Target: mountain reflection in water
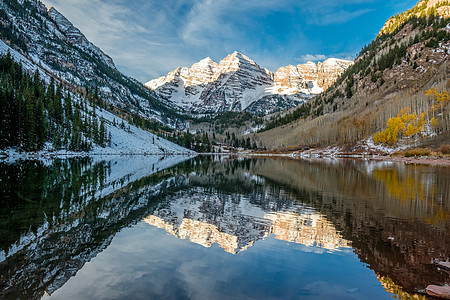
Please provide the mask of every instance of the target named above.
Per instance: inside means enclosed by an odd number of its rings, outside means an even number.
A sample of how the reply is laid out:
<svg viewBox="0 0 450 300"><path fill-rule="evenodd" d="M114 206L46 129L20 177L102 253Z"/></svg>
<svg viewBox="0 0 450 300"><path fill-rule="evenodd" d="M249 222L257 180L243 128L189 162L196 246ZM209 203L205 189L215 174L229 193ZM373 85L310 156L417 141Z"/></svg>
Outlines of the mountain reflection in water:
<svg viewBox="0 0 450 300"><path fill-rule="evenodd" d="M298 244L304 252L327 253L331 259L354 252L362 263L375 273L374 280L390 295L406 299L418 289L430 284L449 284L449 275L432 264L437 260L449 260L450 238L450 169L444 168L349 160L309 161L287 159L206 157L198 157L182 162L186 158L140 157L136 158L116 158L105 161L88 159L58 160L47 162L19 162L12 164L0 163L1 176L0 271L2 298L13 299L19 298L38 299L47 293L64 299L73 288L79 297L95 298L94 293L107 292L99 287L90 294L86 286L81 285L77 271L83 272L86 262L98 267L102 260L94 257L101 253L106 256L117 253L130 269L143 267L132 265L133 261L120 245L121 237L115 237L119 232L148 248L139 261L178 260L166 251L166 258L149 249L153 247L175 247L164 238L155 236L153 241L139 240L140 224L149 224L180 239L209 248L217 244L238 261L244 267L255 253L267 253L266 245L273 245L272 237L294 249ZM291 266L272 265L280 273L292 269L299 277L290 285L291 276L280 279L265 276L261 282L272 282L272 294L264 294L262 285L258 294L250 295L243 288L253 286L252 277L264 276L265 269L259 269L247 277L238 285L232 280L216 291L222 298L244 296L251 298L295 298L299 297L348 298L370 297L369 287L374 285L367 282L367 290L354 295L355 288L338 292L340 287L331 282L327 289L335 289L337 294L315 294L324 283L305 284L311 271L304 272L296 258L302 255L279 248ZM121 296L137 297L137 290L153 297L161 297L151 285L135 286L130 281L128 290L121 290ZM168 294L165 298L182 298L197 291L183 291L183 284L174 277L169 282L181 288ZM314 267L319 271L327 267L325 262ZM172 277L153 278L154 284ZM108 276L117 276L121 281L127 280L117 272ZM162 272L153 265L147 271ZM216 260L203 259L214 266ZM195 253L200 253L198 248L188 248ZM270 270L271 262L266 261L264 265ZM276 290L286 284L290 289ZM212 248L210 253L220 257ZM324 279L333 275L322 274ZM178 272L175 267L169 274ZM185 243L176 247L187 247Z"/></svg>
<svg viewBox="0 0 450 300"><path fill-rule="evenodd" d="M287 211L270 211L252 203L252 199L235 195L212 193L206 193L197 187L187 193L183 191L169 198L166 202L159 204L154 213L143 220L147 223L163 229L180 239L189 238L190 241L206 247L211 247L213 243L217 243L228 253L236 254L254 245L255 242L268 236L273 233L277 239L323 248L327 250L336 250L342 247L349 247L349 242L343 239L326 217L317 213L313 209L294 201ZM267 193L264 200L271 204L264 207L274 207L278 199Z"/></svg>

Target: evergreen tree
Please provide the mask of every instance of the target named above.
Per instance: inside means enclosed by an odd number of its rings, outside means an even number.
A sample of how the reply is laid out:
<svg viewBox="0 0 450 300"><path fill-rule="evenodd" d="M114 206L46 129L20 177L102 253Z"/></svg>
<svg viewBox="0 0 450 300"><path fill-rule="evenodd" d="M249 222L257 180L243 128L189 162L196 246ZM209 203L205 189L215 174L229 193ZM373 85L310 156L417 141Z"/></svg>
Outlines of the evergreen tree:
<svg viewBox="0 0 450 300"><path fill-rule="evenodd" d="M64 107L65 119L67 123L71 120L72 120L72 101L69 91L64 99Z"/></svg>
<svg viewBox="0 0 450 300"><path fill-rule="evenodd" d="M99 133L99 138L98 143L101 147L105 147L106 145L107 134L106 131L104 121L104 120L102 117L100 124Z"/></svg>

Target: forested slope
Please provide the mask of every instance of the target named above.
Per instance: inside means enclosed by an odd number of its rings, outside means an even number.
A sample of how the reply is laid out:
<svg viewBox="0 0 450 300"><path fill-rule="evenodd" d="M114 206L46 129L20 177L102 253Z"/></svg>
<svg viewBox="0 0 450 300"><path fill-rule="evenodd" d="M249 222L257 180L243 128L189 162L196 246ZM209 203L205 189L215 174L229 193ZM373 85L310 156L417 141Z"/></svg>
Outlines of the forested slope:
<svg viewBox="0 0 450 300"><path fill-rule="evenodd" d="M441 100L439 112L433 108L437 100L435 92L445 94L448 89L450 76L448 64L450 46L449 1L433 1L421 1L413 8L388 20L376 39L369 45L363 48L354 65L347 70L332 87L306 105L301 106L284 116L273 120L262 130L258 136L262 144L270 148L284 148L302 145L315 146L323 146L345 144L353 144L366 140L386 128L388 120L406 112L419 116L423 114L427 117L425 129L410 138L414 141L432 135L447 134L450 130L450 112L447 102ZM425 92L433 88L434 92ZM402 137L401 131L398 137Z"/></svg>

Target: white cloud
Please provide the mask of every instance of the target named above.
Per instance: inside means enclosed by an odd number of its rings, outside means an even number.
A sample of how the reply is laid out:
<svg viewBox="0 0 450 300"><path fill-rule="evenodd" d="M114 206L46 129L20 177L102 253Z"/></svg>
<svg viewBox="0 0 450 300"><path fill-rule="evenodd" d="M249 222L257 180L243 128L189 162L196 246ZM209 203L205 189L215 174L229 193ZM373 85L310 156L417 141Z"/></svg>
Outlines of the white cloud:
<svg viewBox="0 0 450 300"><path fill-rule="evenodd" d="M309 54L301 55L300 57L296 58L297 61L301 63L305 63L310 61L313 62L323 61L329 58L335 58L349 60L353 61L356 57L356 53L337 53L335 54L326 55L320 54Z"/></svg>
<svg viewBox="0 0 450 300"><path fill-rule="evenodd" d="M48 6L53 6L69 19L77 27L85 34L88 39L100 45L108 45L112 43L118 42L130 32L144 32L147 30L142 26L133 22L126 22L132 18L132 12L125 7L116 3L99 0L79 0L75 1L57 0L42 0Z"/></svg>
<svg viewBox="0 0 450 300"><path fill-rule="evenodd" d="M296 59L300 62L305 63L309 61L315 62L320 61L326 60L328 58L326 55L320 54L304 54L306 55L302 55L298 58Z"/></svg>
<svg viewBox="0 0 450 300"><path fill-rule="evenodd" d="M270 1L262 0L189 0L137 0L133 1L121 0L42 0L47 6L53 5L62 13L93 42L113 58L119 69L143 82L163 75L179 66L188 66L208 56L217 61L236 50L249 56L262 66L275 71L279 67L293 63L298 55L303 53L347 51L348 46L336 46L325 48L327 42L316 37L306 36L301 24L326 25L342 23L368 12L364 4L379 0L344 0L340 1L318 0L311 2L303 0ZM304 54L297 61L323 60L333 55ZM269 18L279 13L288 17L281 31L278 23L273 27L271 22L278 22L283 20Z"/></svg>
<svg viewBox="0 0 450 300"><path fill-rule="evenodd" d="M218 38L222 40L232 40L240 37L239 26L242 25L250 27L250 18L255 12L263 12L267 13L267 9L272 10L281 6L279 4L271 1L267 2L263 2L254 0L241 1L235 0L226 1L208 0L200 0L192 8L187 18L185 26L182 27L181 35L184 41L190 44L199 44L210 43L211 38ZM242 31L250 28L241 28Z"/></svg>
<svg viewBox="0 0 450 300"><path fill-rule="evenodd" d="M112 1L96 0L42 0L48 7L53 6L64 15L85 34L88 39L101 48L104 52L112 57L119 69L129 75L135 76L138 80L145 81L166 72L166 67L175 65L169 61L179 63L181 58L186 59L186 54L176 52L178 47L174 26L169 15L162 13L139 13L121 0Z"/></svg>

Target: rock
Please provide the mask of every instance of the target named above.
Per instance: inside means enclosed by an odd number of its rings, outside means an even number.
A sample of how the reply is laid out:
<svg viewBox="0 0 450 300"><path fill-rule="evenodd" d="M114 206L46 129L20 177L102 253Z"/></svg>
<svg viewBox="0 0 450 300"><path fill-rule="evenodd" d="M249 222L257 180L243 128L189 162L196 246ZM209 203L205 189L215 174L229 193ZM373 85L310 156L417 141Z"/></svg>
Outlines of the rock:
<svg viewBox="0 0 450 300"><path fill-rule="evenodd" d="M426 289L418 289L415 291L419 294L423 294L426 295L427 294Z"/></svg>
<svg viewBox="0 0 450 300"><path fill-rule="evenodd" d="M450 262L435 262L435 265L442 269L450 271Z"/></svg>
<svg viewBox="0 0 450 300"><path fill-rule="evenodd" d="M48 11L49 16L55 23L58 27L61 32L67 39L70 43L78 45L83 48L92 51L96 55L102 59L102 62L106 63L109 67L115 68L114 61L99 48L90 42L81 31L77 28L63 15L52 6Z"/></svg>
<svg viewBox="0 0 450 300"><path fill-rule="evenodd" d="M428 287L427 285L426 291L429 296L435 297L443 299L450 299L450 287L448 286L443 286L429 285Z"/></svg>

